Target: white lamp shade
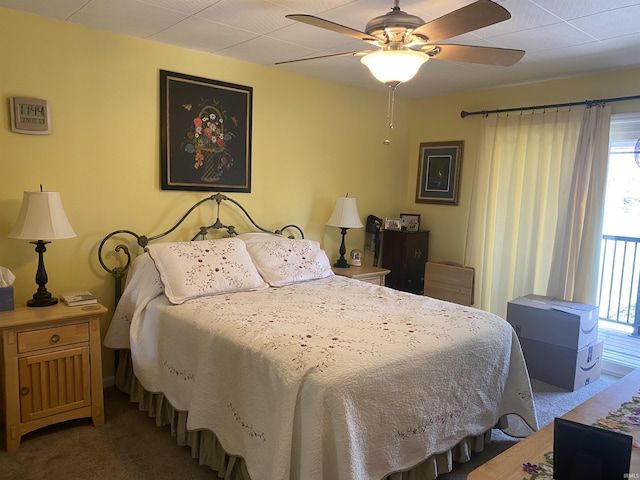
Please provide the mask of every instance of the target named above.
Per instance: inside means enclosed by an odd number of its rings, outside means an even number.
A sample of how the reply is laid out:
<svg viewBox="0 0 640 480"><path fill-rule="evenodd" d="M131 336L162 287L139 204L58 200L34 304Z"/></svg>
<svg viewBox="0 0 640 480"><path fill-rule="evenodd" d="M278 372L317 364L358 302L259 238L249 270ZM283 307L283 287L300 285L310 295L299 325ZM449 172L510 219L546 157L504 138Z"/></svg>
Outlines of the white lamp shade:
<svg viewBox="0 0 640 480"><path fill-rule="evenodd" d="M68 220L62 204L59 192L25 191L19 216L14 227L8 236L11 238L31 240L50 240L70 238L77 236Z"/></svg>
<svg viewBox="0 0 640 480"><path fill-rule="evenodd" d="M328 226L331 226L343 228L359 228L363 227L358 214L356 202L356 198L352 197L337 197L335 207L327 223Z"/></svg>
<svg viewBox="0 0 640 480"><path fill-rule="evenodd" d="M381 82L387 84L394 84L403 83L408 81L415 76L422 64L426 62L430 57L424 53L412 50L380 50L369 54L361 58L361 62L368 67L375 78Z"/></svg>

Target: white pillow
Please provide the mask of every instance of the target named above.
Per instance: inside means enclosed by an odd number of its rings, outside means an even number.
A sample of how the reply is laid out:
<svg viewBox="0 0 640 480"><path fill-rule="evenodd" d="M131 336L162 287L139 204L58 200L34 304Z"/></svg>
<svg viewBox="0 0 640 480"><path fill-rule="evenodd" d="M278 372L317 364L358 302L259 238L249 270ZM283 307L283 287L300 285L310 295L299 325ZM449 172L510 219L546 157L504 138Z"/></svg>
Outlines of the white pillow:
<svg viewBox="0 0 640 480"><path fill-rule="evenodd" d="M272 233L268 232L248 232L239 234L235 237L244 241L248 245L254 243L270 242L284 240L288 240L288 238L279 234Z"/></svg>
<svg viewBox="0 0 640 480"><path fill-rule="evenodd" d="M180 304L191 298L240 291L254 290L268 287L255 268L247 251L244 242L235 238L223 238L223 239L155 244L148 247L149 254L154 262L164 286L164 292L171 303Z"/></svg>
<svg viewBox="0 0 640 480"><path fill-rule="evenodd" d="M308 240L280 239L273 241L249 243L247 248L256 267L263 278L270 285L276 287L326 277L333 275L329 259L320 247L318 242Z"/></svg>

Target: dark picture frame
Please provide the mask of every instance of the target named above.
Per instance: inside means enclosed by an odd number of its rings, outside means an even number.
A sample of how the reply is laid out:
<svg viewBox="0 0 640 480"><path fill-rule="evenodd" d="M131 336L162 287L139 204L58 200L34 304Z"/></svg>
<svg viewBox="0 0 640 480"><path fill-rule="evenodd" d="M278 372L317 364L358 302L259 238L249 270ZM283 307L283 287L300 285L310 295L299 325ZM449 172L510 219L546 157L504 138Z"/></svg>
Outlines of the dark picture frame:
<svg viewBox="0 0 640 480"><path fill-rule="evenodd" d="M402 227L402 230L411 231L419 231L420 223L420 218L421 218L420 214L411 214L401 213L400 215Z"/></svg>
<svg viewBox="0 0 640 480"><path fill-rule="evenodd" d="M416 194L416 203L427 203L453 205L459 205L459 192L464 141L451 141L447 142L432 142L420 144Z"/></svg>
<svg viewBox="0 0 640 480"><path fill-rule="evenodd" d="M253 88L174 72L160 70L161 148L161 189L166 190L182 190L250 193L251 189L251 137Z"/></svg>

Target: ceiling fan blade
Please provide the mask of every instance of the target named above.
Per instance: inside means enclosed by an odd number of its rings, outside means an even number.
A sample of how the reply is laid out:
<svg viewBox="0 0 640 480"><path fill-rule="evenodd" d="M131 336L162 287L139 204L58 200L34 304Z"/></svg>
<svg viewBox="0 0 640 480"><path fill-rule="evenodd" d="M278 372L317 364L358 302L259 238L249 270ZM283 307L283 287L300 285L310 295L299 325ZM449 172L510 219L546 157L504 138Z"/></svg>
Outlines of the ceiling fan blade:
<svg viewBox="0 0 640 480"><path fill-rule="evenodd" d="M526 52L522 50L478 46L458 45L441 44L436 46L429 45L423 48L424 51L434 48L433 58L443 60L491 65L502 66L509 66L514 64L520 60Z"/></svg>
<svg viewBox="0 0 640 480"><path fill-rule="evenodd" d="M430 43L438 42L466 33L491 25L510 19L512 15L503 7L490 0L479 0L475 2L436 19L417 28L413 32L414 35L426 36Z"/></svg>
<svg viewBox="0 0 640 480"><path fill-rule="evenodd" d="M321 55L323 56L308 57L299 59L277 62L276 61L275 65L279 65L298 62L306 61L310 60L323 59L335 57L354 56L363 56L372 52L373 51L366 50L364 51L359 51L347 52L335 54Z"/></svg>
<svg viewBox="0 0 640 480"><path fill-rule="evenodd" d="M306 14L291 14L286 16L286 18L310 25L332 31L341 34L349 36L356 39L371 43L372 42L378 42L379 39L368 34L321 18Z"/></svg>

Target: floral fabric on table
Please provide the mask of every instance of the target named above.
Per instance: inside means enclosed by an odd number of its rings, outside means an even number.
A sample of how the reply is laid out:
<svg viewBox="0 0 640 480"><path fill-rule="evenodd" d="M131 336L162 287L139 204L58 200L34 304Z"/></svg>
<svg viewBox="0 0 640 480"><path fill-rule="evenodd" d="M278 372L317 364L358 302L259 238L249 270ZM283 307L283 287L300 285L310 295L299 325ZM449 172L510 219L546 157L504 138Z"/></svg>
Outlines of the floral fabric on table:
<svg viewBox="0 0 640 480"><path fill-rule="evenodd" d="M640 448L640 391L638 391L639 396L633 396L631 401L623 403L618 409L610 411L608 415L604 418L599 419L592 425L597 427L630 435L633 437L633 448L637 449ZM523 463L522 468L530 477L524 477L523 480L553 480L553 453L548 451L545 455L545 461L535 464L529 462Z"/></svg>

